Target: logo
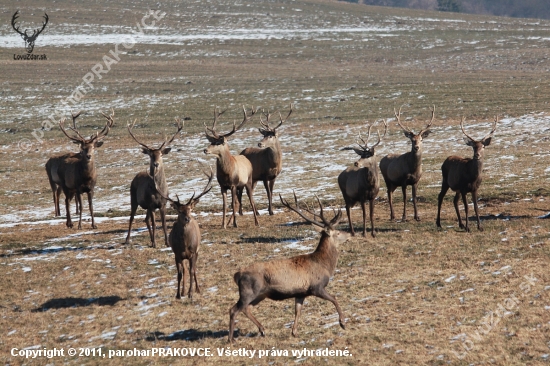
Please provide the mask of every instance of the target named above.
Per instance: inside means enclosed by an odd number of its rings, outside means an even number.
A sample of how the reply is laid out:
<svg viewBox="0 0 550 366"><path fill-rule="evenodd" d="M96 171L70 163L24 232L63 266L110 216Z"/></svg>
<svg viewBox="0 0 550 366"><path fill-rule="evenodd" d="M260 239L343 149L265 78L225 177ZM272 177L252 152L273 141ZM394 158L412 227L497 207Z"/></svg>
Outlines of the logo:
<svg viewBox="0 0 550 366"><path fill-rule="evenodd" d="M25 42L25 47L28 54L32 54L35 44L37 38L45 28L48 22L49 18L46 12L44 16L44 21L41 29L34 29L32 35L27 34L28 30L26 28L24 32L19 31L19 26L16 25L17 20L19 17L19 10L17 10L12 17L11 23L13 28L22 38ZM41 55L44 56L46 55Z"/></svg>

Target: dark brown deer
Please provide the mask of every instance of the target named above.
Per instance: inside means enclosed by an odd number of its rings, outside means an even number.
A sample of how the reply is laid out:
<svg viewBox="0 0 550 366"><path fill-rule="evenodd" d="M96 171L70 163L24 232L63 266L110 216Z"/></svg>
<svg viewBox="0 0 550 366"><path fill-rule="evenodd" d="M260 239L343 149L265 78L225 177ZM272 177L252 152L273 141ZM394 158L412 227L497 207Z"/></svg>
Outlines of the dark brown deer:
<svg viewBox="0 0 550 366"><path fill-rule="evenodd" d="M483 231L480 221L478 210L477 197L477 191L481 185L482 179L481 175L483 166L484 147L491 145L492 136L496 129L498 121L498 117L495 117L492 129L487 135L480 140L475 140L466 133L463 126L464 118L461 121L460 126L464 135L464 140L467 145L472 147L474 153L473 158L464 158L456 156L451 156L446 159L442 166L442 186L441 191L438 197L438 209L436 223L437 227L441 228L440 219L441 206L444 198L449 188L456 193L453 202L458 219L459 227L469 233L467 193L471 193L473 203L477 221L478 230ZM465 226L463 225L458 206L458 202L461 195L465 212Z"/></svg>
<svg viewBox="0 0 550 366"><path fill-rule="evenodd" d="M346 211L351 233L354 237L355 234L351 218L351 209L358 201L361 205L363 216L363 236L366 236L366 202L369 201L369 210L371 225L371 233L372 237L376 236L374 225L374 201L378 194L379 190L379 179L378 168L375 156L375 149L379 144L381 140L379 130L377 143L368 148L367 143L370 137L372 125L369 124L366 141L359 137L363 145L358 141L359 148L346 147L341 150L353 150L360 156L359 160L355 162L353 166L349 167L338 176L338 183L346 205ZM387 122L383 121L385 126L384 137L387 131Z"/></svg>
<svg viewBox="0 0 550 366"><path fill-rule="evenodd" d="M132 132L136 119L131 126L129 123L127 126L130 136L141 146L142 153L148 155L150 159L150 163L148 171L138 173L131 182L130 190L131 200L131 211L128 232L125 243L129 245L132 224L138 205L147 211L145 220L151 239L152 247L156 247L156 243L155 236L156 232L155 215L155 210L159 209L163 229L165 237L165 245L169 247L166 226L165 209L166 211L166 200L164 197L168 197L168 188L166 183L163 162L163 156L168 154L171 150L170 145L183 128L183 124L181 120L176 117L177 130L170 140L166 140L157 148L149 147L138 140Z"/></svg>
<svg viewBox="0 0 550 366"><path fill-rule="evenodd" d="M292 104L290 104L290 111L284 120L279 112L280 123L274 127L269 125L269 120L271 116L269 112L263 113L266 118L265 123L260 116L260 122L263 128L259 128L259 132L263 135L263 139L258 144L258 148L246 148L240 154L246 156L250 161L252 165L252 188L251 193L252 195L258 181L262 181L266 190L268 201L268 209L269 215L273 215L272 200L273 189L275 180L282 170L282 153L278 137L279 137L277 130L284 122L286 122L292 113ZM237 189L239 204L239 214L242 215L242 188Z"/></svg>
<svg viewBox="0 0 550 366"><path fill-rule="evenodd" d="M435 110L435 105L432 110L431 120L426 127L416 134L412 131L401 124L400 120L401 112L401 108L395 114L398 124L404 132L405 136L411 140L411 151L401 155L395 154L388 155L381 159L380 164L380 170L387 186L387 192L390 209L390 221L395 220L392 198L393 193L397 187L401 187L403 195L403 212L402 221L406 221L406 212L407 198L406 189L408 185L412 185L412 198L414 210L414 220L420 221L417 210L417 186L422 174L422 146L423 140L432 132L428 129L432 124L434 120Z"/></svg>
<svg viewBox="0 0 550 366"><path fill-rule="evenodd" d="M65 118L58 122L62 131L73 143L80 145L80 153L67 153L62 155L51 157L47 162L45 166L49 181L52 190L56 216L60 216L59 200L61 191L65 194L66 217L66 226L72 229L73 225L71 218L69 204L73 197L76 197L77 207L79 218L78 229L81 229L82 211L82 194L86 193L88 198L89 208L92 221L92 228L97 228L94 221L93 202L94 189L97 178L97 173L94 158L94 150L103 144L102 140L109 132L114 123L114 112L113 109L111 115L102 114L107 120L106 124L102 130L93 134L87 139L82 136L76 127L76 119L81 113L72 114L73 120L73 127L67 128L74 133L71 137L64 127Z"/></svg>
<svg viewBox="0 0 550 366"><path fill-rule="evenodd" d="M340 326L345 329L343 313L335 297L329 294L325 289L334 273L337 264L339 253L339 245L347 241L351 235L335 229L342 217L342 213L340 209L329 222L325 217L322 205L318 198L320 209L319 215L306 209L306 212L314 218L307 217L299 207L296 196L294 195L296 207L293 207L280 196L281 201L284 206L293 211L321 232L321 237L318 245L314 252L294 257L255 263L235 273L234 280L239 288L239 299L230 311L229 342L233 341L236 316L241 311L257 326L261 335L265 336L264 328L251 312L251 307L257 305L266 298L279 301L291 298L295 298L295 317L291 335L296 336L298 320L304 300L307 296L315 296L333 303L338 313Z"/></svg>
<svg viewBox="0 0 550 366"><path fill-rule="evenodd" d="M176 298L181 300L181 295L185 293L185 275L184 260L188 260L189 264L189 271L190 285L187 297L192 298L193 292L193 281L198 294L200 291L196 275L196 266L201 236L199 225L192 215L192 212L201 197L208 193L212 188L213 173L210 168L210 174L204 173L208 177L208 181L201 194L195 197L195 192L186 204L181 203L178 196L176 194L177 202L166 196L162 196L171 203L172 207L176 210L178 217L174 224L169 236L169 243L175 256L175 260L178 274L177 276L178 282ZM157 187L157 191L160 193L161 189ZM181 286L181 293L180 292L180 284Z"/></svg>
<svg viewBox="0 0 550 366"><path fill-rule="evenodd" d="M256 226L259 226L256 213L256 209L252 194L252 165L248 159L242 155L232 156L226 139L241 128L257 111L252 109L250 117L244 106L243 107L244 118L238 127L233 122L233 130L225 134L218 134L215 129L218 118L226 111L219 112L215 108L214 115L214 120L212 128L206 126L206 137L211 144L204 150L204 154L211 154L217 157L216 169L217 180L220 186L223 199L223 206L222 227L226 229L226 214L227 208L226 204L227 198L227 190L231 190L233 213L229 220L233 219L233 226L237 227L236 219L237 201L237 189L244 187L249 198L253 213Z"/></svg>

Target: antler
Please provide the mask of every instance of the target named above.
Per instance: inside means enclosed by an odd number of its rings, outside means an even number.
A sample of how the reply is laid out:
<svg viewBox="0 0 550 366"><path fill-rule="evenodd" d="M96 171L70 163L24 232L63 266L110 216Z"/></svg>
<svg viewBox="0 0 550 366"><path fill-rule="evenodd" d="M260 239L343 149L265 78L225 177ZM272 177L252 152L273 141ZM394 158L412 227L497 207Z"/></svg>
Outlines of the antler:
<svg viewBox="0 0 550 366"><path fill-rule="evenodd" d="M64 118L59 121L59 123L60 127L63 133L71 140L78 143L85 143L86 140L74 129L70 127L68 128L71 130L77 133L77 136L70 136L67 132L64 127L65 118Z"/></svg>
<svg viewBox="0 0 550 366"><path fill-rule="evenodd" d="M266 118L266 122L264 123L260 115L260 122L264 129L260 129L261 134L262 133L267 132L275 132L282 124L288 120L293 111L293 106L291 102L290 106L290 110L288 114L284 120L283 121L282 116L280 112L279 113L278 111L280 120L279 124L275 127L273 127L269 126L269 119L271 115L268 110L268 114L262 112L262 113Z"/></svg>
<svg viewBox="0 0 550 366"><path fill-rule="evenodd" d="M495 116L494 119L493 127L492 130L481 140L484 140L488 138L493 135L493 134L496 130L497 125L498 121L498 116Z"/></svg>
<svg viewBox="0 0 550 366"><path fill-rule="evenodd" d="M220 137L216 131L215 132L215 127L218 119L226 110L219 112L218 111L217 106L214 110L214 120L212 128L207 127L205 121L204 123L206 130L206 135L208 139L212 138L219 139ZM209 130L212 135L212 136L207 135Z"/></svg>
<svg viewBox="0 0 550 366"><path fill-rule="evenodd" d="M137 119L135 119L133 123L130 125L128 122L127 127L129 132L132 138L140 145L145 148L149 150L154 150L145 144L139 141L132 132L132 128L133 128Z"/></svg>
<svg viewBox="0 0 550 366"><path fill-rule="evenodd" d="M93 135L91 136L90 141L91 142L95 140L99 141L105 137L106 137L114 123L114 110L115 109L111 108L111 114L107 115L102 112L101 113L107 120L106 124L103 129L99 132L96 132L95 136ZM80 111L78 115L77 113L77 117L80 113Z"/></svg>
<svg viewBox="0 0 550 366"><path fill-rule="evenodd" d="M319 198L315 196L319 204L320 208L320 216L322 223L319 222L306 216L299 207L296 195L294 191L293 192L296 208L292 207L289 203L282 198L281 194L279 194L281 202L284 206L298 214L301 217L308 222L319 227L333 229L335 225L337 225L340 220L342 215L341 208L337 212L332 220L328 221L324 216L323 208ZM315 219L316 214L306 209L306 212L313 215Z"/></svg>
<svg viewBox="0 0 550 366"><path fill-rule="evenodd" d="M402 125L400 121L401 111L402 105L399 109L399 112L396 111L394 107L394 113L398 124L405 132L412 133L412 131L408 128Z"/></svg>
<svg viewBox="0 0 550 366"><path fill-rule="evenodd" d="M432 124L435 118L435 106L434 104L431 110L432 113L430 122L429 123L426 127L419 132L419 134L421 134L428 130L429 128Z"/></svg>
<svg viewBox="0 0 550 366"><path fill-rule="evenodd" d="M207 173L203 171L204 174L208 177L208 181L205 187L201 193L195 198L195 193L194 191L193 195L186 204L187 205L191 204L193 200L195 203L199 201L200 198L209 192L212 188L213 172L211 166L209 166L210 170L210 174Z"/></svg>
<svg viewBox="0 0 550 366"><path fill-rule="evenodd" d="M243 111L244 115L243 120L239 125L237 128L235 122L233 123L233 127L232 131L220 136L226 138L230 136L242 127L250 118L256 114L257 110L257 108L255 111L253 106L251 109L251 113L253 113L249 116L248 117L247 112L245 107L243 104Z"/></svg>
<svg viewBox="0 0 550 366"><path fill-rule="evenodd" d="M133 125L127 124L127 126L128 130L133 139L139 144L143 147L149 150L161 150L163 147L168 146L172 143L175 138L180 132L182 130L183 126L182 120L179 118L175 118L175 120L177 124L177 130L170 140L165 140L158 149L156 149L152 148L145 144L139 141L132 132L132 128L133 128L137 120L136 118L132 124Z"/></svg>
<svg viewBox="0 0 550 366"><path fill-rule="evenodd" d="M19 10L18 10L13 14L12 18L11 23L14 30L22 36L23 36L27 35L23 33L19 30L19 27L16 27L16 22L19 17Z"/></svg>
<svg viewBox="0 0 550 366"><path fill-rule="evenodd" d="M464 122L466 118L463 116L460 123L460 126L464 135L469 139L472 141L477 141L474 139L466 133L464 129L463 122Z"/></svg>

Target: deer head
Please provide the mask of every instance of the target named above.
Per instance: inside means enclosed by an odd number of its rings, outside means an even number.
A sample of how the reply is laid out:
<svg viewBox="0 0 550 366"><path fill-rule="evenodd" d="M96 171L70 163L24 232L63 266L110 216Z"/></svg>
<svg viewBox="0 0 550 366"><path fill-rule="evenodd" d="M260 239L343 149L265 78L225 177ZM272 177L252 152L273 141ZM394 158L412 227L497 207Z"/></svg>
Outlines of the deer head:
<svg viewBox="0 0 550 366"><path fill-rule="evenodd" d="M416 134L408 128L402 125L400 120L401 112L401 106L398 112L394 110L395 116L398 124L404 132L405 136L411 140L412 146L412 152L417 153L422 152L422 143L423 139L427 137L431 132L429 128L432 124L434 120L435 112L435 105L431 110L432 113L430 121L426 127Z"/></svg>
<svg viewBox="0 0 550 366"><path fill-rule="evenodd" d="M172 206L176 211L178 215L178 218L184 225L190 222L192 218L191 213L194 208L199 201L201 197L208 193L212 188L213 172L210 166L210 174L203 172L207 177L208 181L202 192L197 196L195 196L195 191L192 196L187 203L181 203L177 193L176 196L177 201L176 201L167 196L164 196L161 191L155 183L157 190L162 197L171 203Z"/></svg>
<svg viewBox="0 0 550 366"><path fill-rule="evenodd" d="M472 147L474 151L473 160L481 160L483 157L484 148L490 145L492 138L494 132L495 132L498 121L498 116L495 116L493 126L491 131L480 140L476 140L469 136L465 131L462 123L466 120L464 116L461 120L460 126L464 136L464 140L467 145Z"/></svg>
<svg viewBox="0 0 550 366"><path fill-rule="evenodd" d="M89 162L93 161L93 153L95 148L102 146L103 142L102 140L109 132L114 123L114 110L111 108L111 115L102 114L107 120L105 127L101 131L91 135L88 139L84 138L79 132L76 126L76 119L81 115L81 110L75 114L71 113L73 122L72 127L66 128L75 134L71 136L64 127L65 118L58 122L62 131L73 143L80 145L80 153L84 161Z"/></svg>
<svg viewBox="0 0 550 366"><path fill-rule="evenodd" d="M150 157L150 161L149 176L155 177L156 173L163 168L162 156L168 154L171 150L169 146L180 132L182 130L184 122L179 118L175 118L177 129L176 133L168 140L166 140L157 148L150 147L147 145L139 141L132 132L132 129L136 123L137 119L131 124L127 124L128 131L132 137L142 148L142 153L146 154Z"/></svg>
<svg viewBox="0 0 550 366"><path fill-rule="evenodd" d="M16 23L19 16L19 10L17 10L12 17L11 23L13 28L23 39L25 41L27 54L33 52L35 42L37 38L45 28L48 22L49 18L47 14L43 16L44 20L42 28L33 30L33 34L28 36L26 28L24 32L19 31L19 26L16 26Z"/></svg>
<svg viewBox="0 0 550 366"><path fill-rule="evenodd" d="M271 146L274 144L278 136L277 130L282 124L288 120L293 111L293 107L290 103L290 109L288 114L284 120L283 120L279 111L279 115L280 123L275 127L270 127L269 122L271 115L268 110L267 113L262 112L266 119L265 123L260 115L260 123L262 126L262 128L259 128L259 132L265 137L258 143L258 147L263 148Z"/></svg>
<svg viewBox="0 0 550 366"><path fill-rule="evenodd" d="M356 152L361 158L353 164L357 167L361 167L366 164L368 159L375 155L375 147L378 146L381 141L381 137L379 131L377 130L378 137L378 141L373 145L369 147L367 143L370 137L371 133L372 125L369 124L368 127L366 140L359 135L361 142L357 141L359 148L349 147L342 148L342 150L352 150ZM383 138L387 132L387 120L382 120L384 124L385 128Z"/></svg>
<svg viewBox="0 0 550 366"><path fill-rule="evenodd" d="M206 126L206 123L204 123L206 131L205 130L206 137L210 143L210 145L204 151L205 154L214 154L219 153L219 151L227 146L227 138L233 134L243 126L257 111L253 108L251 109L251 113L252 114L248 115L245 107L243 104L243 109L244 117L242 122L237 126L234 121L233 125L233 129L229 132L224 134L218 134L216 130L215 130L218 119L225 111L218 112L217 108L215 108L214 113L214 120L213 124L211 128Z"/></svg>

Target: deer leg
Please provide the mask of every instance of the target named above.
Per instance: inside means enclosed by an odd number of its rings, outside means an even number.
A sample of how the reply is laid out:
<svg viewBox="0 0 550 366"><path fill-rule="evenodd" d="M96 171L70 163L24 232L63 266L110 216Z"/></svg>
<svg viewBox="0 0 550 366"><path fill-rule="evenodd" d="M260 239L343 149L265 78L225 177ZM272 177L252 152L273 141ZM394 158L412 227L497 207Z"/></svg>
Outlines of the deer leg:
<svg viewBox="0 0 550 366"><path fill-rule="evenodd" d="M177 277L178 282L177 286L177 290L176 299L181 299L180 287L182 280L184 268L183 263L183 261L178 261L178 259L176 259ZM183 292L183 287L182 290L181 292Z"/></svg>
<svg viewBox="0 0 550 366"><path fill-rule="evenodd" d="M465 192L461 192L463 202L465 211L465 228L466 232L470 232L469 226L468 213L468 206L467 197Z"/></svg>
<svg viewBox="0 0 550 366"><path fill-rule="evenodd" d="M402 185L403 202L403 212L402 221L405 222L407 221L406 210L407 201L407 197L406 184L404 185Z"/></svg>
<svg viewBox="0 0 550 366"><path fill-rule="evenodd" d="M82 213L82 194L81 194L77 192L75 196L75 200L77 201L80 208L79 213L79 218L78 229L81 229Z"/></svg>
<svg viewBox="0 0 550 366"><path fill-rule="evenodd" d="M333 303L339 315L339 322L342 329L345 329L343 313L335 297L331 295L327 292L326 291L324 287L322 287L318 289L318 290L314 295L317 297L327 300Z"/></svg>
<svg viewBox="0 0 550 366"><path fill-rule="evenodd" d="M239 205L239 215L243 215L242 201L242 197L243 189L241 188L237 188L237 197Z"/></svg>
<svg viewBox="0 0 550 366"><path fill-rule="evenodd" d="M366 202L362 202L360 203L361 205L363 217L363 237L366 237L367 234L365 233L367 232L366 225L366 214L367 216L366 207Z"/></svg>
<svg viewBox="0 0 550 366"><path fill-rule="evenodd" d="M263 326L260 323L253 315L251 312L252 305L249 304L249 305L244 308L244 314L257 326L262 337L266 336L265 335L265 330Z"/></svg>
<svg viewBox="0 0 550 366"><path fill-rule="evenodd" d="M161 220L162 226L164 234L165 240L165 245L166 247L170 247L169 243L168 242L168 238L166 224L166 206L164 205L159 209Z"/></svg>
<svg viewBox="0 0 550 366"><path fill-rule="evenodd" d="M440 219L441 208L443 200L449 188L449 187L444 179L442 186L442 187L438 197L438 209L436 221L436 226L440 228L441 228Z"/></svg>
<svg viewBox="0 0 550 366"><path fill-rule="evenodd" d="M65 194L66 217L66 226L72 229L73 225L70 215L70 207L69 209L70 203L70 199L71 199L70 195L66 192L64 192Z"/></svg>
<svg viewBox="0 0 550 366"><path fill-rule="evenodd" d="M222 221L222 228L226 229L226 222L225 224L226 217L226 213L227 209L226 205L227 195L227 191L226 189L222 189L222 193L223 203L222 208L223 206Z"/></svg>
<svg viewBox="0 0 550 366"><path fill-rule="evenodd" d="M52 189L54 202L55 212L55 216L61 216L60 211L59 203L59 199L62 189L61 187L57 186L57 184L50 182Z"/></svg>
<svg viewBox="0 0 550 366"><path fill-rule="evenodd" d="M79 207L79 203L78 199L75 199L75 213L77 216L80 212L81 208Z"/></svg>
<svg viewBox="0 0 550 366"><path fill-rule="evenodd" d="M156 248L156 228L155 211L153 210L152 209L150 214L151 224L151 235L152 247L155 248Z"/></svg>
<svg viewBox="0 0 550 366"><path fill-rule="evenodd" d="M390 208L390 221L394 221L395 219L395 218L392 199L394 188L389 185L387 185L387 190L388 200Z"/></svg>
<svg viewBox="0 0 550 366"><path fill-rule="evenodd" d="M273 190L275 181L275 179L271 179L273 180L268 181L269 188L268 195L268 207L269 215L274 215L272 201Z"/></svg>
<svg viewBox="0 0 550 366"><path fill-rule="evenodd" d="M236 221L236 208L237 200L236 193L237 189L234 185L232 188L231 186L231 196L233 208L232 213L231 219L230 217L229 222L233 219L233 225L234 227L238 227Z"/></svg>
<svg viewBox="0 0 550 366"><path fill-rule="evenodd" d="M93 202L92 204L93 198L93 192L91 191L89 192L87 192L89 208L92 221L92 227L93 229L97 229L97 226L95 225L93 207Z"/></svg>
<svg viewBox="0 0 550 366"><path fill-rule="evenodd" d="M242 311L248 304L246 306L240 297L238 301L230 310L230 320L229 331L228 340L231 344L233 342L233 338L235 325L235 320L238 313Z"/></svg>
<svg viewBox="0 0 550 366"><path fill-rule="evenodd" d="M374 199L371 199L369 202L369 210L371 225L371 235L374 239L376 236L374 225Z"/></svg>
<svg viewBox="0 0 550 366"><path fill-rule="evenodd" d="M255 223L255 226L259 226L259 223L257 217L257 212L255 204L253 197L253 189L251 184L249 188L248 184L246 187L247 194L249 197L250 203L252 207L253 214Z"/></svg>
<svg viewBox="0 0 550 366"><path fill-rule="evenodd" d="M350 213L351 208L350 205L346 204L346 211L348 219L350 229L352 237L353 236L355 236L355 234L351 219L351 211Z"/></svg>
<svg viewBox="0 0 550 366"><path fill-rule="evenodd" d="M193 290L194 275L193 277L194 269L194 264L191 257L188 259L189 271L189 287L188 296L191 300L193 293L192 288Z"/></svg>
<svg viewBox="0 0 550 366"><path fill-rule="evenodd" d="M131 207L131 212L130 216L128 233L125 242L125 244L130 244L130 238L132 225L137 208L137 203L134 207L133 203Z"/></svg>
<svg viewBox="0 0 550 366"><path fill-rule="evenodd" d="M460 214L458 204L460 197L460 192L456 192L455 196L453 200L453 204L457 215L459 224L459 228L463 229L464 227Z"/></svg>
<svg viewBox="0 0 550 366"><path fill-rule="evenodd" d="M417 221L421 221L418 215L417 206L417 184L413 184L412 187L412 196L414 212L414 219Z"/></svg>
<svg viewBox="0 0 550 366"><path fill-rule="evenodd" d="M194 254L191 260L193 265L193 268L192 275L194 279L196 292L199 293L200 293L200 288L198 284L196 273L196 265L198 257L198 253Z"/></svg>
<svg viewBox="0 0 550 366"><path fill-rule="evenodd" d="M295 300L295 318L294 323L292 329L292 334L295 338L296 337L296 333L298 321L298 319L301 313L301 309L305 298L301 297L300 298L296 297Z"/></svg>
<svg viewBox="0 0 550 366"><path fill-rule="evenodd" d="M477 226L479 231L483 231L483 229L480 222L480 219L478 211L477 195L477 191L472 191L471 193L475 211L477 222Z"/></svg>
<svg viewBox="0 0 550 366"><path fill-rule="evenodd" d="M149 209L148 208L146 215L145 221L147 226L148 231L150 235L151 240L153 240L152 230L150 222L150 215L151 213Z"/></svg>

